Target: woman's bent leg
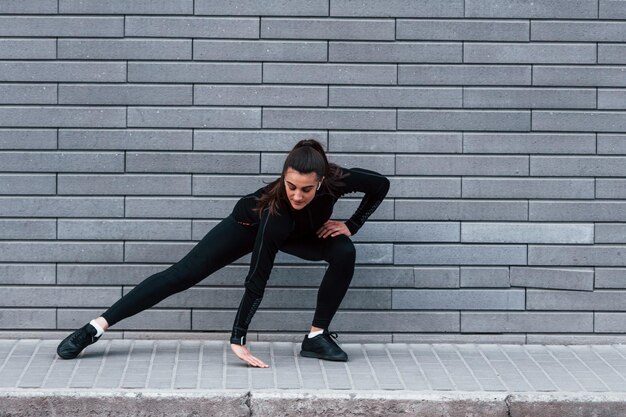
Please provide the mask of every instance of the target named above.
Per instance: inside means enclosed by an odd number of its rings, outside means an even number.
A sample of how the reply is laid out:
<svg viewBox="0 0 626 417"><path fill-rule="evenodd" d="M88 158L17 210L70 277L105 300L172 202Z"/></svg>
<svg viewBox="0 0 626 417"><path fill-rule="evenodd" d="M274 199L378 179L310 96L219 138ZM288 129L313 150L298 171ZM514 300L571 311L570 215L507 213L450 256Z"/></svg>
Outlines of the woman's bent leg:
<svg viewBox="0 0 626 417"><path fill-rule="evenodd" d="M327 329L332 319L336 313L347 291L353 277L356 254L354 245L349 237L344 235L340 235L330 238L301 241L290 241L280 250L307 260L326 260L329 264L318 291L316 308L313 320L312 326Z"/></svg>
<svg viewBox="0 0 626 417"><path fill-rule="evenodd" d="M238 259L252 250L254 242L254 233L236 222L232 217L228 216L207 233L185 257L165 270L152 275L136 286L101 315L111 326L125 318L129 317L151 307L171 295L189 288L216 271Z"/></svg>

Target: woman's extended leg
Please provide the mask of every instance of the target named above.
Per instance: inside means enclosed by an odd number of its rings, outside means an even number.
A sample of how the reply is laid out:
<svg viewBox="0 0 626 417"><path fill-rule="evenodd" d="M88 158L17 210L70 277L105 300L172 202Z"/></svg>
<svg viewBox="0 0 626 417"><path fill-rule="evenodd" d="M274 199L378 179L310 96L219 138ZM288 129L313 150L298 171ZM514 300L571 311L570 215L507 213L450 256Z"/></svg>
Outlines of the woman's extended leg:
<svg viewBox="0 0 626 417"><path fill-rule="evenodd" d="M229 216L223 220L207 233L189 253L179 261L165 270L152 275L140 283L103 313L102 316L111 326L123 319L131 316L153 306L167 297L191 287L216 271L238 259L252 250L254 242L254 233L236 222L233 218Z"/></svg>
<svg viewBox="0 0 626 417"><path fill-rule="evenodd" d="M110 326L123 319L138 313L156 304L168 296L186 289L194 285L217 270L252 251L255 235L253 231L235 221L233 217L228 216L207 233L199 243L182 259L164 271L154 274L143 281L119 300L99 317L105 319ZM72 359L78 356L83 349L89 345L96 342L101 336L98 321L94 320L74 332L61 341L57 348L57 354L64 359Z"/></svg>

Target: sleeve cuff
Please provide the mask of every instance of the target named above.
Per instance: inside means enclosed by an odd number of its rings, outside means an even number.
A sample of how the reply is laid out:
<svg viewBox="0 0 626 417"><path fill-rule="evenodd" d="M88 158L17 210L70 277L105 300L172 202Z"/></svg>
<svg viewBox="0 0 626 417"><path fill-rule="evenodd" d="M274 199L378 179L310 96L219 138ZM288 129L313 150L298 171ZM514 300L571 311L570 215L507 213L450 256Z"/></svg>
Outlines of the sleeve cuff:
<svg viewBox="0 0 626 417"><path fill-rule="evenodd" d="M359 229L358 225L356 225L356 223L350 219L345 222L345 223L351 234L351 235L355 235Z"/></svg>
<svg viewBox="0 0 626 417"><path fill-rule="evenodd" d="M230 342L231 344L244 345L246 344L246 335L244 335L240 337L232 337L231 335Z"/></svg>

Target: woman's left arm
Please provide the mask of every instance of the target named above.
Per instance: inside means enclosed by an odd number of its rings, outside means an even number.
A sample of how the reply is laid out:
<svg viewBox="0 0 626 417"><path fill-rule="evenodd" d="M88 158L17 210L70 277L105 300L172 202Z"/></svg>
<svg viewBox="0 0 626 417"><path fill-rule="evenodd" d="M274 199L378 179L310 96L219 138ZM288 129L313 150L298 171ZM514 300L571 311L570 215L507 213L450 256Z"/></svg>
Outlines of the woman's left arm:
<svg viewBox="0 0 626 417"><path fill-rule="evenodd" d="M340 191L341 195L353 192L363 192L364 194L360 204L355 212L345 223L352 236L362 227L365 222L378 207L387 195L390 187L390 182L388 178L374 171L358 168L343 169L343 170L351 174L341 180L346 184Z"/></svg>

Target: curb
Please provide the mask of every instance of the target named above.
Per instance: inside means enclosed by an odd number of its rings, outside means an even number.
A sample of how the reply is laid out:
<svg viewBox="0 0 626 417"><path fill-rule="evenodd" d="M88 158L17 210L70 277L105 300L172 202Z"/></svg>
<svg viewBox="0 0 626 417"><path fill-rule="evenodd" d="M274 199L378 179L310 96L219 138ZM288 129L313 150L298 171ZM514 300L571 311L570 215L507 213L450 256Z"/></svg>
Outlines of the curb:
<svg viewBox="0 0 626 417"><path fill-rule="evenodd" d="M67 389L45 389L0 390L0 414L4 417L22 417L60 415L69 416L187 416L191 415L230 416L309 416L330 415L353 416L402 416L411 415L449 417L532 417L562 416L573 417L613 417L626 415L626 393L591 393L587 392L555 393L522 392L516 393L496 392L434 391L358 391L346 390L341 392L325 390L191 390L162 391L152 390L111 390L79 391Z"/></svg>

